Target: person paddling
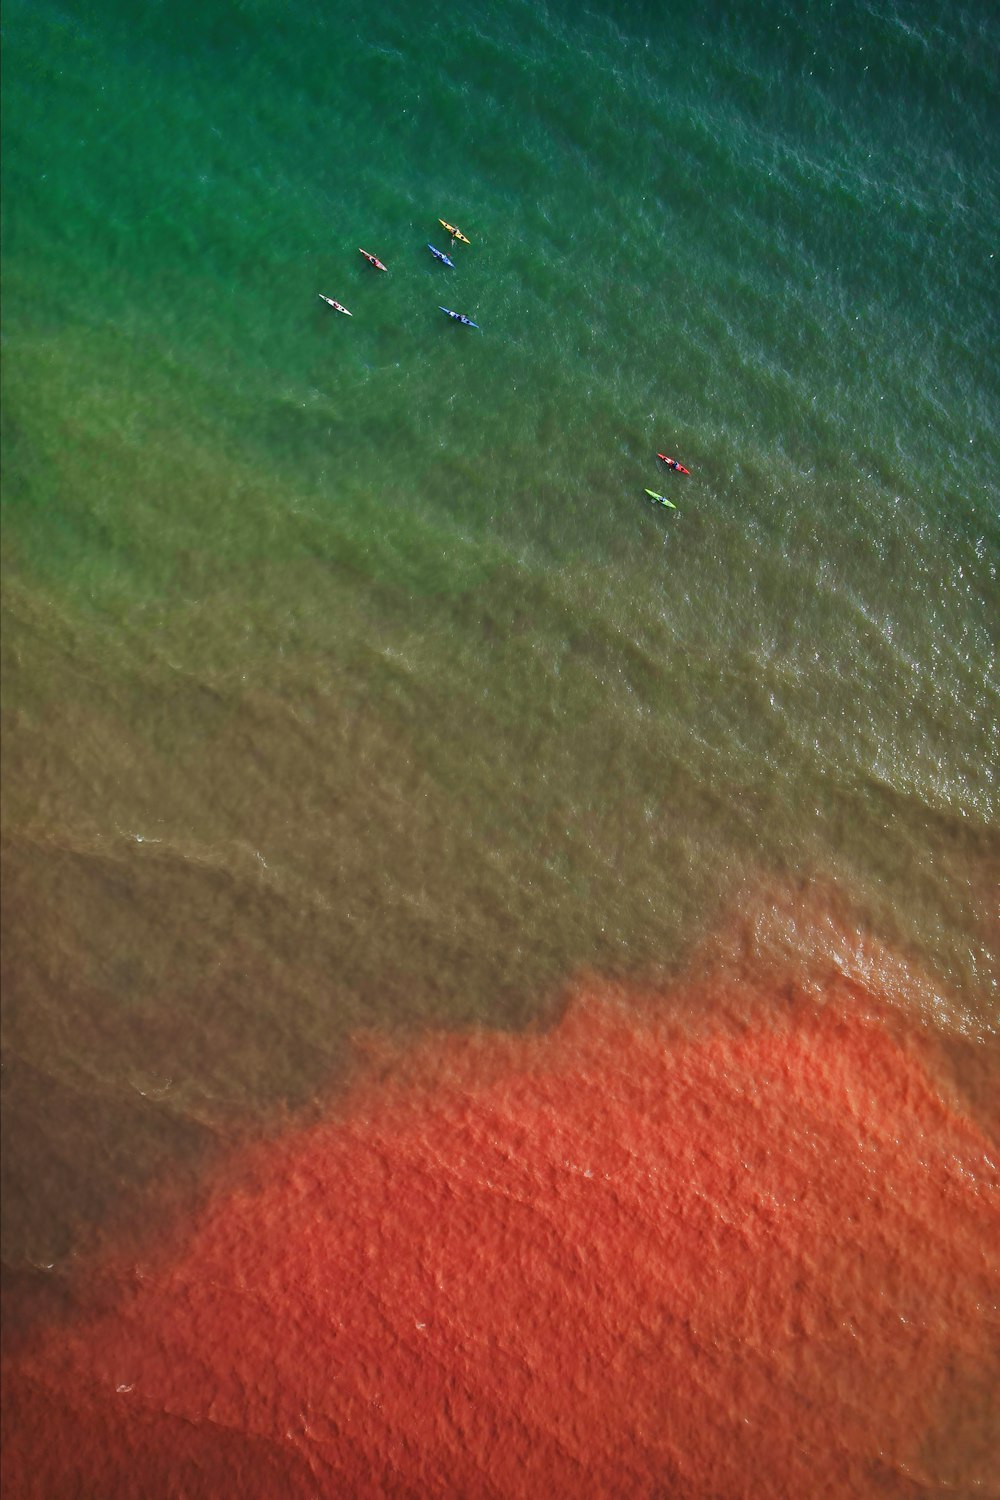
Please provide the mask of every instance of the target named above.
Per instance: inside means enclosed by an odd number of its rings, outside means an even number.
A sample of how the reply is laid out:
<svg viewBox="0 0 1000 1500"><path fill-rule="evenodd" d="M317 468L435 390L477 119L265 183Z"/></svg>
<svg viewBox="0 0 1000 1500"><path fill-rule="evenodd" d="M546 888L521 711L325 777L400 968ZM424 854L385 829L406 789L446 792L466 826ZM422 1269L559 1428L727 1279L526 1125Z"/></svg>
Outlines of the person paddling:
<svg viewBox="0 0 1000 1500"><path fill-rule="evenodd" d="M658 453L657 457L668 469L687 475L691 472L686 468L676 459L663 453Z"/></svg>

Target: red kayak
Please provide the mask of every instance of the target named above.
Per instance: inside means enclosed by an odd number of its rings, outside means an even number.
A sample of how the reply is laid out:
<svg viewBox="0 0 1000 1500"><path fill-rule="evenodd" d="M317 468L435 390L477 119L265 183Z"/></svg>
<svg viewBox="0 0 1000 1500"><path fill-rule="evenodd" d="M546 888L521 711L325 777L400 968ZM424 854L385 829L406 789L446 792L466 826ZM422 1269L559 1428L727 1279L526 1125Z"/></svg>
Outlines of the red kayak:
<svg viewBox="0 0 1000 1500"><path fill-rule="evenodd" d="M658 453L657 457L670 469L685 475L689 475L691 471L682 465L675 459L663 453Z"/></svg>
<svg viewBox="0 0 1000 1500"><path fill-rule="evenodd" d="M374 255L359 247L359 251L370 264L379 271L387 271L387 267Z"/></svg>

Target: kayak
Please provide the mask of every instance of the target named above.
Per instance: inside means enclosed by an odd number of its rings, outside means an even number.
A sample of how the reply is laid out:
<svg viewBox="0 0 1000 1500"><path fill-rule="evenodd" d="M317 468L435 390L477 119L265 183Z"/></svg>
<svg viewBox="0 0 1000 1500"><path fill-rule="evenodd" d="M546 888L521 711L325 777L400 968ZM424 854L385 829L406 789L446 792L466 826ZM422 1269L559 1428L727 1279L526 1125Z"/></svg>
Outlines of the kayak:
<svg viewBox="0 0 1000 1500"><path fill-rule="evenodd" d="M454 262L448 255L440 251L428 242L427 247L435 258L449 267L454 268Z"/></svg>
<svg viewBox="0 0 1000 1500"><path fill-rule="evenodd" d="M478 329L479 325L464 315L440 305L439 306L441 311L445 312L449 317L466 326Z"/></svg>
<svg viewBox="0 0 1000 1500"><path fill-rule="evenodd" d="M658 453L657 457L670 469L685 475L690 475L690 470L686 468L675 459L662 453Z"/></svg>
<svg viewBox="0 0 1000 1500"><path fill-rule="evenodd" d="M359 251L370 264L375 268L381 271L387 271L387 267L375 256L359 247Z"/></svg>
<svg viewBox="0 0 1000 1500"><path fill-rule="evenodd" d="M334 299L324 294L318 294L320 298L333 309L348 316L353 316L347 308Z"/></svg>
<svg viewBox="0 0 1000 1500"><path fill-rule="evenodd" d="M669 499L647 488L645 492L653 502L672 509L677 509L677 506Z"/></svg>
<svg viewBox="0 0 1000 1500"><path fill-rule="evenodd" d="M452 238L466 244L471 244L464 234L455 226L448 223L442 219L439 219L439 223L448 231Z"/></svg>

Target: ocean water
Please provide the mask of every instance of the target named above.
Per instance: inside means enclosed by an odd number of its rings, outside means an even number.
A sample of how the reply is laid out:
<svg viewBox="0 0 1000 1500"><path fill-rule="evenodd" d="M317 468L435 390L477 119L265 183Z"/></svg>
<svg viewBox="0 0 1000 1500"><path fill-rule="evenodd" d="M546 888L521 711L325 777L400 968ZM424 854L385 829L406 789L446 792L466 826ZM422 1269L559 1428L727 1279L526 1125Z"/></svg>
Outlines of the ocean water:
<svg viewBox="0 0 1000 1500"><path fill-rule="evenodd" d="M101 1238L154 1220L166 1185L198 1185L233 1145L336 1103L363 1031L404 1040L481 1026L490 1035L551 1027L582 976L645 994L724 972L731 1015L741 981L820 996L830 978L940 1051L940 1075L986 1129L997 1070L997 443L1000 27L987 6L891 0L835 4L433 5L81 3L13 0L5 7L4 288L4 1265L13 1322L81 1278L76 1264ZM447 270L425 248L450 247L440 217L466 232ZM691 477L663 472L656 451L678 455ZM477 320L477 332L443 318L441 302ZM647 485L676 501L676 512L648 506Z"/></svg>

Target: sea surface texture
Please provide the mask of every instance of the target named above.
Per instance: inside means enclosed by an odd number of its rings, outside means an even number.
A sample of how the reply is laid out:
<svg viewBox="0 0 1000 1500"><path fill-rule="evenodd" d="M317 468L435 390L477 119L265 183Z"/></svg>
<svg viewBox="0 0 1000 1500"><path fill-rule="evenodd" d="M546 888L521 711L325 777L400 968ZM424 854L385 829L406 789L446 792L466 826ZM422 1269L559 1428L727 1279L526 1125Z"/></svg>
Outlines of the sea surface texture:
<svg viewBox="0 0 1000 1500"><path fill-rule="evenodd" d="M929 0L527 3L7 0L3 29L3 1245L5 1496L397 1496L681 1500L1000 1494L998 815L1000 24L990 6Z"/></svg>

